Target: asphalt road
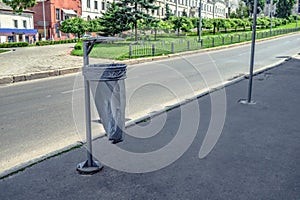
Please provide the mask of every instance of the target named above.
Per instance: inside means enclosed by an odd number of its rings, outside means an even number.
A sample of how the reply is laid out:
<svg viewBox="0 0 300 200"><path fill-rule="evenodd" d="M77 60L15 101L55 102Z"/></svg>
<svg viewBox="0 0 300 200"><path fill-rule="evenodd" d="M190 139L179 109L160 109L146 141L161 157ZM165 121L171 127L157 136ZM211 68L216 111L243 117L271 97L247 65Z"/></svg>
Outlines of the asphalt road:
<svg viewBox="0 0 300 200"><path fill-rule="evenodd" d="M84 112L82 76L79 74L67 76L14 84L0 87L0 125L1 129L0 140L0 166L1 172L5 170L71 144L84 138ZM167 60L128 66L128 77L126 81L127 105L126 118L133 119L187 98L194 94L242 74L248 73L250 45L228 49L192 55ZM283 61L286 56L292 56L300 52L300 35L298 34L256 44L255 69L259 69ZM92 119L97 119L95 112ZM93 124L99 128L98 124Z"/></svg>

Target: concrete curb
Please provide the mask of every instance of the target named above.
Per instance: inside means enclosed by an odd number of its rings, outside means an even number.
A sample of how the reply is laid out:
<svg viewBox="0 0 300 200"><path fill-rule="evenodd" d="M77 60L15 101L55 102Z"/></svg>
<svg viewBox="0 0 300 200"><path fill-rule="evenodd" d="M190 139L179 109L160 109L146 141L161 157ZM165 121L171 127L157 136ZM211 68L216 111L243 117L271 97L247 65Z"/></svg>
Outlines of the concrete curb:
<svg viewBox="0 0 300 200"><path fill-rule="evenodd" d="M41 72L35 72L27 74L14 75L10 76L0 77L0 85L3 84L9 84L23 81L27 81L32 80L46 78L56 76L64 75L81 71L82 68L80 67L75 67L73 68L69 68L53 70Z"/></svg>
<svg viewBox="0 0 300 200"><path fill-rule="evenodd" d="M48 77L64 75L81 71L82 67L76 67L72 68L69 68L53 70L41 72L35 72L27 74L14 75L8 76L0 77L0 85L3 84L9 84L23 81L36 80L34 79L48 78ZM149 62L162 60L179 57L180 56L192 55L194 54L207 52L225 49L241 46L250 44L252 42L250 41L246 41L248 42L237 43L229 45L210 48L197 50L193 51L184 52L167 55L153 57L141 58L134 59L130 60L119 61L115 61L112 63L121 63L129 65L144 63ZM270 37L257 40L257 42L261 42L279 38L291 35L298 34L300 34L297 32L294 32L286 34Z"/></svg>

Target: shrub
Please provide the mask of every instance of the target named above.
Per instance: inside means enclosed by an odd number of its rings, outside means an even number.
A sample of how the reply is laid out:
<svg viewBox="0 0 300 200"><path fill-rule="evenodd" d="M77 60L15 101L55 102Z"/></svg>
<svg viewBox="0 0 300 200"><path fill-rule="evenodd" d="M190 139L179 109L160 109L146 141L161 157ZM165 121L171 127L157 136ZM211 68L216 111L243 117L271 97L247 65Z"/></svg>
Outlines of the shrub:
<svg viewBox="0 0 300 200"><path fill-rule="evenodd" d="M80 42L78 43L74 46L75 51L76 50L82 50L82 43Z"/></svg>
<svg viewBox="0 0 300 200"><path fill-rule="evenodd" d="M70 39L68 40L64 40L50 41L48 40L44 41L40 41L36 42L36 45L39 46L50 45L61 44L70 43L74 43L80 40L76 39Z"/></svg>
<svg viewBox="0 0 300 200"><path fill-rule="evenodd" d="M29 43L25 42L12 42L8 43L2 43L0 44L0 48L5 48L20 47L25 47L29 45Z"/></svg>

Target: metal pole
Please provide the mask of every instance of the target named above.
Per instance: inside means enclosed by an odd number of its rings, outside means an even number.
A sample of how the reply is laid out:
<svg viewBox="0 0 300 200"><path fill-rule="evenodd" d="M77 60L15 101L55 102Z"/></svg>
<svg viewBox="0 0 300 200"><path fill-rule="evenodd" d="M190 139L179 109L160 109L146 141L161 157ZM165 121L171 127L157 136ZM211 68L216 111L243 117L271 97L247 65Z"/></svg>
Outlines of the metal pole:
<svg viewBox="0 0 300 200"><path fill-rule="evenodd" d="M84 162L78 164L77 169L80 173L87 174L92 174L101 170L104 167L98 162L93 160L92 151L92 139L91 120L91 116L90 95L90 85L89 80L88 80L84 77L85 98L85 105L86 125L86 133L87 153L87 160ZM91 47L91 43L88 41L84 41L83 44L83 52L84 54L83 67L88 67L89 62L89 58L88 54Z"/></svg>
<svg viewBox="0 0 300 200"><path fill-rule="evenodd" d="M84 78L85 97L85 106L86 124L86 134L87 150L88 166L92 166L92 148L91 125L91 121L90 102L90 88L89 81ZM89 58L87 54L87 49L88 43L86 42L85 41L83 46L84 56L84 67L86 67L89 63Z"/></svg>
<svg viewBox="0 0 300 200"><path fill-rule="evenodd" d="M200 0L199 5L199 12L198 10L199 14L199 27L198 38L198 42L201 42L201 36L202 22L202 0Z"/></svg>
<svg viewBox="0 0 300 200"><path fill-rule="evenodd" d="M270 36L272 36L272 22L273 8L273 0L271 0L270 3Z"/></svg>
<svg viewBox="0 0 300 200"><path fill-rule="evenodd" d="M250 67L249 81L248 90L248 94L247 103L251 103L252 89L253 74L254 62L255 45L256 33L256 28L257 10L257 0L254 0L254 9L253 24L252 39L251 50Z"/></svg>
<svg viewBox="0 0 300 200"><path fill-rule="evenodd" d="M47 0L43 0L42 3L43 15L43 19L44 33L44 40L46 40L46 27L45 14L45 7L44 2Z"/></svg>

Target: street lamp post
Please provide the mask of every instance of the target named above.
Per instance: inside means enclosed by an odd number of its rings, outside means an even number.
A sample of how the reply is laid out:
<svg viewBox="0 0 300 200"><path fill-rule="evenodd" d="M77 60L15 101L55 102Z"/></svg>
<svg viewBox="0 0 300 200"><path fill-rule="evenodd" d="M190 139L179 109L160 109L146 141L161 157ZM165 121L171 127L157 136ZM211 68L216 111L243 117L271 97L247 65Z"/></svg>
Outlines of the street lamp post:
<svg viewBox="0 0 300 200"><path fill-rule="evenodd" d="M44 40L46 40L46 27L45 14L45 5L44 4L45 0L43 0L42 3L43 15L43 19L44 33Z"/></svg>
<svg viewBox="0 0 300 200"><path fill-rule="evenodd" d="M272 35L272 22L273 8L273 0L270 0L269 3L269 10L270 24L270 35Z"/></svg>
<svg viewBox="0 0 300 200"><path fill-rule="evenodd" d="M255 45L256 35L256 30L257 12L257 0L254 0L253 16L253 20L252 37L251 51L250 62L250 71L249 76L248 91L248 95L246 100L240 100L239 102L243 104L255 104L255 102L251 101L252 93L252 84L253 78L254 60Z"/></svg>
<svg viewBox="0 0 300 200"><path fill-rule="evenodd" d="M199 24L198 29L199 27L198 36L198 42L202 43L201 42L201 36L202 22L202 12L201 14L202 10L202 0L200 0L199 5L198 14L199 12Z"/></svg>
<svg viewBox="0 0 300 200"><path fill-rule="evenodd" d="M249 81L248 90L248 94L247 103L249 104L251 103L252 89L253 74L254 62L255 45L256 33L256 28L257 10L257 0L254 0L253 21L252 41L251 48L250 68Z"/></svg>

